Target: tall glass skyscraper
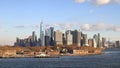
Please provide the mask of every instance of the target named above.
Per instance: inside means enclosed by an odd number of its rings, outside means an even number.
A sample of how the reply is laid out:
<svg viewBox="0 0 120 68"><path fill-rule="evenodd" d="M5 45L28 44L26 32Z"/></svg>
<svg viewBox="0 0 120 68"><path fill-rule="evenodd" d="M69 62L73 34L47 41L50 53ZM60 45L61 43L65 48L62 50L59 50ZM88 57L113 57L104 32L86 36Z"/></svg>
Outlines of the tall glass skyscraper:
<svg viewBox="0 0 120 68"><path fill-rule="evenodd" d="M41 44L39 45L44 46L45 45L44 42L45 44L44 35L43 26L43 22L41 20L40 27L40 38Z"/></svg>

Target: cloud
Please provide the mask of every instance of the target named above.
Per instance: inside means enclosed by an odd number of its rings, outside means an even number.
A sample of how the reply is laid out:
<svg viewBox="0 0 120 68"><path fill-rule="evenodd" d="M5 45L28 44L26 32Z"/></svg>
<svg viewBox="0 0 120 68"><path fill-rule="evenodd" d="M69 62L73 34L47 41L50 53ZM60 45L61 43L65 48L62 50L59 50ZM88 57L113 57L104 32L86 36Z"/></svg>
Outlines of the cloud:
<svg viewBox="0 0 120 68"><path fill-rule="evenodd" d="M73 0L77 3L81 3L85 2L85 0Z"/></svg>
<svg viewBox="0 0 120 68"><path fill-rule="evenodd" d="M110 30L118 32L120 32L120 26L112 24L107 26L110 26L106 28L108 29L105 30Z"/></svg>
<svg viewBox="0 0 120 68"><path fill-rule="evenodd" d="M111 4L111 3L120 4L120 0L74 0L76 3L80 3L87 2L93 5L97 6L101 6Z"/></svg>
<svg viewBox="0 0 120 68"><path fill-rule="evenodd" d="M98 23L96 24L84 24L80 26L81 29L87 31L113 31L120 32L120 26L117 26L113 24L107 24L107 25L103 23Z"/></svg>
<svg viewBox="0 0 120 68"><path fill-rule="evenodd" d="M60 29L65 30L66 29L70 29L76 26L79 26L79 24L74 22L75 23L54 23L50 25L48 24L45 25L45 29L47 29L51 27L55 27L56 29Z"/></svg>
<svg viewBox="0 0 120 68"><path fill-rule="evenodd" d="M106 29L106 25L103 23L98 23L94 25L92 25L92 30L102 30Z"/></svg>
<svg viewBox="0 0 120 68"><path fill-rule="evenodd" d="M87 31L91 30L91 25L89 24L83 24L81 27L82 30L87 30Z"/></svg>
<svg viewBox="0 0 120 68"><path fill-rule="evenodd" d="M99 5L97 6L102 5L106 5L112 2L110 1L112 0L91 0L91 3L95 5Z"/></svg>
<svg viewBox="0 0 120 68"><path fill-rule="evenodd" d="M93 24L84 24L81 26L80 26L82 30L93 31L101 30L105 30L106 29L106 25L103 23L99 23L95 24L91 25Z"/></svg>
<svg viewBox="0 0 120 68"><path fill-rule="evenodd" d="M30 26L28 26L28 27L30 27L30 28L39 28L40 27L40 25L30 25ZM26 27L27 27L27 26Z"/></svg>
<svg viewBox="0 0 120 68"><path fill-rule="evenodd" d="M50 25L48 24L44 24L44 29L47 29L51 27L55 27L56 29L60 29L64 30L73 29L73 28L78 29L79 28L84 31L113 31L120 32L120 26L119 25L109 24L102 23L90 24L85 23L87 24L74 23L76 22L72 23L54 23ZM15 26L15 28L28 28L26 27L31 28L35 28L39 29L40 25L36 25L28 26L21 25L19 26Z"/></svg>
<svg viewBox="0 0 120 68"><path fill-rule="evenodd" d="M23 25L18 25L20 26L15 26L15 28L25 28L25 26Z"/></svg>
<svg viewBox="0 0 120 68"><path fill-rule="evenodd" d="M37 25L16 25L18 26L14 26L14 28L39 28L41 26Z"/></svg>
<svg viewBox="0 0 120 68"><path fill-rule="evenodd" d="M116 26L114 29L114 31L120 32L120 26Z"/></svg>
<svg viewBox="0 0 120 68"><path fill-rule="evenodd" d="M120 4L120 0L115 0L113 1Z"/></svg>

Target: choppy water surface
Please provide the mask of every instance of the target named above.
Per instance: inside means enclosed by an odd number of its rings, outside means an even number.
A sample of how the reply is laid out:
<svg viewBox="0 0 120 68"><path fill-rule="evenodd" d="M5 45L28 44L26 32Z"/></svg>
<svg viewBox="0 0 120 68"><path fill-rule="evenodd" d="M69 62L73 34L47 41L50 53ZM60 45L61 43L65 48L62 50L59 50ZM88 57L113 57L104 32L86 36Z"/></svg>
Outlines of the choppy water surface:
<svg viewBox="0 0 120 68"><path fill-rule="evenodd" d="M118 50L107 50L103 53L105 54L90 56L73 56L75 57L71 56L63 56L59 58L18 58L4 59L0 59L0 68L120 68L120 49Z"/></svg>

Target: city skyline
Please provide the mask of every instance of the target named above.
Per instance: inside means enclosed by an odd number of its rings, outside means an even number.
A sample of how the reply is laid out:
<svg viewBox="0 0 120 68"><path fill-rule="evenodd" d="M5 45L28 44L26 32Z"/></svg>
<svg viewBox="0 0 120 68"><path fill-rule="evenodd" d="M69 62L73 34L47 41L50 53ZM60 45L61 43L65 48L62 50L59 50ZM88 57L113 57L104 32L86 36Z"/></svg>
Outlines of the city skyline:
<svg viewBox="0 0 120 68"><path fill-rule="evenodd" d="M63 32L59 30L54 31L54 27L49 27L48 29L44 30L43 31L42 21L40 24L40 38L37 39L37 37L34 30L32 33L32 35L30 35L26 38L21 38L17 37L15 42L14 45L15 46L21 46L25 47L30 46L54 46L61 45L68 46L72 45L77 46L91 46L95 48L97 48L108 47L109 43L107 41L105 37L100 36L100 33L93 35L93 36L92 38L88 38L86 33L85 35L82 31L78 30L75 30L71 31L73 30L68 30L64 32ZM106 45L107 43L107 47Z"/></svg>
<svg viewBox="0 0 120 68"><path fill-rule="evenodd" d="M0 24L0 45L13 45L16 39L16 37L24 38L29 36L33 30L34 31L35 31L38 37L40 36L39 34L40 30L39 29L41 20L43 20L44 28L45 29L51 26L57 28L54 30L61 30L63 31L71 29L69 30L81 29L79 30L85 33L88 34L88 38L91 38L94 34L98 33L102 34L100 35L107 38L107 39L116 40L120 40L120 17L119 13L120 11L120 0L88 0L59 0L55 1L45 0L34 0L36 1L28 0L21 1L13 0L8 0L6 1L0 1Z"/></svg>

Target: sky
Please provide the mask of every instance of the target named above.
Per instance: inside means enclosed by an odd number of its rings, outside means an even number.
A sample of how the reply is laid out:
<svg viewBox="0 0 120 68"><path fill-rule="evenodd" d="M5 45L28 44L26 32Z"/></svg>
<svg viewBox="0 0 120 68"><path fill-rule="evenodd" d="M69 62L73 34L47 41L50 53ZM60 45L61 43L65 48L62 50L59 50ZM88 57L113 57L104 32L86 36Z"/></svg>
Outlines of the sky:
<svg viewBox="0 0 120 68"><path fill-rule="evenodd" d="M100 33L101 35L101 37L106 37L107 39L114 40L120 40L120 0L0 0L0 45L13 45L16 40L16 37L22 38L26 38L32 34L32 31L35 31L37 36L39 37L39 25L41 21L43 21L44 29L46 29L52 26L53 28L54 26L55 30L59 30L64 31L69 29L73 30L78 29L84 33L88 34L88 38L92 38L94 34Z"/></svg>

